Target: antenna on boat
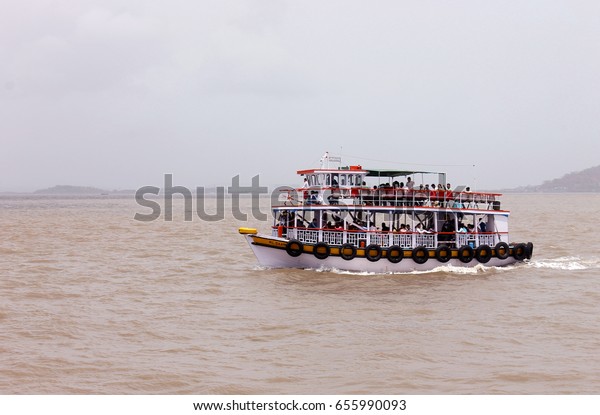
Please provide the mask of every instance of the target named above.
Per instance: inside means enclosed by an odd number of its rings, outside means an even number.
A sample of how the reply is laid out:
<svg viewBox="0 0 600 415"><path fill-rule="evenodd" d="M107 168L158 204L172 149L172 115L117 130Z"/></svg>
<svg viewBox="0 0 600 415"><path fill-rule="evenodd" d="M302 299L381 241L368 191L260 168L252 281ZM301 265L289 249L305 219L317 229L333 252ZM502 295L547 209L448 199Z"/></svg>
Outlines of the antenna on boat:
<svg viewBox="0 0 600 415"><path fill-rule="evenodd" d="M321 164L321 169L328 169L329 167L329 155L328 151L326 151L320 160Z"/></svg>
<svg viewBox="0 0 600 415"><path fill-rule="evenodd" d="M322 157L320 160L321 164L321 169L328 169L330 168L329 164L330 162L335 163L339 163L341 166L341 156L330 156L328 150Z"/></svg>

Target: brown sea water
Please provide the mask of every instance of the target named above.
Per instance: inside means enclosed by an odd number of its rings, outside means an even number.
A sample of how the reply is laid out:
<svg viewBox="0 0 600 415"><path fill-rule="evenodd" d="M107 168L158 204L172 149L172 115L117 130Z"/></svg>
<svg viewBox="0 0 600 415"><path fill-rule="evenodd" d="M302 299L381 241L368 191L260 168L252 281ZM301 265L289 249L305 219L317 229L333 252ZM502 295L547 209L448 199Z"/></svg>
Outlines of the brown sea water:
<svg viewBox="0 0 600 415"><path fill-rule="evenodd" d="M0 394L375 394L600 393L600 234L597 230L600 194L564 194L560 195L505 195L502 206L511 210L511 240L535 242L532 262L502 269L479 266L470 270L443 268L430 272L399 275L371 275L322 270L272 270L259 268L250 249L237 231L237 226L256 226L267 232L269 224L252 219L241 223L228 214L220 222L183 221L182 200L177 201L175 220L144 223L133 220L135 212L149 213L130 198L75 198L0 196ZM241 201L249 213L250 199Z"/></svg>

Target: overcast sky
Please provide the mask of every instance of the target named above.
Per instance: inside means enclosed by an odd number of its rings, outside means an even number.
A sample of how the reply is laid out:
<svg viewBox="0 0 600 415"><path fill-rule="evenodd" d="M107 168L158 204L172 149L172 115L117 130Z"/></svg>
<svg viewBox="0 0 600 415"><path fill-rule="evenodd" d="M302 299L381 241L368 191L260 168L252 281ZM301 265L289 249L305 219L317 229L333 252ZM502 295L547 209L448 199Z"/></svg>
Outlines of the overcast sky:
<svg viewBox="0 0 600 415"><path fill-rule="evenodd" d="M228 1L178 0L3 0L0 16L0 191L28 191L60 184L84 185L122 189L151 185L162 186L164 173L173 173L174 183L189 186L231 185L231 177L240 174L243 186L259 173L262 185L297 184L296 169L316 167L323 152L342 153L344 162L373 167L448 170L452 184L464 183L482 189L534 184L600 163L600 3L596 0L443 1L263 0Z"/></svg>

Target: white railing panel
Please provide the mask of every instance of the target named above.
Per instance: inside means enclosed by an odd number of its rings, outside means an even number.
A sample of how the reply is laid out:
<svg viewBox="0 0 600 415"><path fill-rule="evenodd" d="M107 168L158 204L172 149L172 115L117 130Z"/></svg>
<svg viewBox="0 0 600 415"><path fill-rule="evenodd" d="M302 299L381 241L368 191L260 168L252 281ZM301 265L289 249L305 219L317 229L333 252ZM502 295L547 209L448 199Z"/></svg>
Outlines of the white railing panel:
<svg viewBox="0 0 600 415"><path fill-rule="evenodd" d="M416 234L415 237L415 242L416 246L424 246L428 248L435 248L435 238L433 234Z"/></svg>
<svg viewBox="0 0 600 415"><path fill-rule="evenodd" d="M491 247L495 247L495 235L493 234L479 234L479 245L487 245Z"/></svg>
<svg viewBox="0 0 600 415"><path fill-rule="evenodd" d="M388 247L389 245L390 237L389 239L389 234L378 233L374 233L370 235L370 243L372 244L376 244L382 247Z"/></svg>
<svg viewBox="0 0 600 415"><path fill-rule="evenodd" d="M349 232L347 235L347 243L357 246L359 246L359 240L366 240L367 238L367 234L362 232Z"/></svg>
<svg viewBox="0 0 600 415"><path fill-rule="evenodd" d="M394 234L392 240L393 238L393 245L397 245L403 248L411 248L413 247L412 236L411 234Z"/></svg>
<svg viewBox="0 0 600 415"><path fill-rule="evenodd" d="M304 243L309 243L316 244L318 241L319 231L313 230L311 230L297 229L297 239Z"/></svg>
<svg viewBox="0 0 600 415"><path fill-rule="evenodd" d="M342 245L343 243L343 232L339 232L323 231L323 242L324 242L330 245Z"/></svg>

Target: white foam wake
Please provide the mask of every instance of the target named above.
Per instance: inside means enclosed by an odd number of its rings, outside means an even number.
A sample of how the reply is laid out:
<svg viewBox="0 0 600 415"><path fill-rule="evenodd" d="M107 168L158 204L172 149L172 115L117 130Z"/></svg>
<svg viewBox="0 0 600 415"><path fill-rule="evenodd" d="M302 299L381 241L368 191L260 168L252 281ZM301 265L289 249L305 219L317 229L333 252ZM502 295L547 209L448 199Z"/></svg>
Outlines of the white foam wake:
<svg viewBox="0 0 600 415"><path fill-rule="evenodd" d="M572 271L577 270L600 269L600 259L594 258L587 259L574 256L567 256L569 257L564 257L544 259L538 259L534 260L529 263L529 267L548 269L565 270Z"/></svg>

